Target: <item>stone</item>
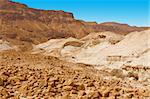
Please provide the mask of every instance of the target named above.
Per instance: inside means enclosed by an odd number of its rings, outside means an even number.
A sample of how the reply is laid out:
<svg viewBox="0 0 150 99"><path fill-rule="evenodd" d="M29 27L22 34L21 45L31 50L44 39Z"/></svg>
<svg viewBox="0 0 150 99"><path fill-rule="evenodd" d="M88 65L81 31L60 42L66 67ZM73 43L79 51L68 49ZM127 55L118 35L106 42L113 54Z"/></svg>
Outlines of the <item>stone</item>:
<svg viewBox="0 0 150 99"><path fill-rule="evenodd" d="M123 71L119 69L114 69L110 72L111 76L115 76L119 78L124 78Z"/></svg>
<svg viewBox="0 0 150 99"><path fill-rule="evenodd" d="M4 82L2 78L0 78L0 86L3 86L4 84Z"/></svg>
<svg viewBox="0 0 150 99"><path fill-rule="evenodd" d="M90 99L86 96L79 96L78 99Z"/></svg>
<svg viewBox="0 0 150 99"><path fill-rule="evenodd" d="M68 99L72 98L68 95L64 95L66 96L62 96L61 98L58 99Z"/></svg>
<svg viewBox="0 0 150 99"><path fill-rule="evenodd" d="M12 77L9 77L8 80L12 85L14 85L18 82L20 82L20 79L16 76Z"/></svg>
<svg viewBox="0 0 150 99"><path fill-rule="evenodd" d="M77 92L79 91L73 90L72 89L70 93L73 94L79 94Z"/></svg>
<svg viewBox="0 0 150 99"><path fill-rule="evenodd" d="M140 79L139 78L138 74L133 72L129 72L128 75L128 77L132 77L136 80Z"/></svg>
<svg viewBox="0 0 150 99"><path fill-rule="evenodd" d="M78 94L80 96L82 96L86 95L85 91L79 91Z"/></svg>
<svg viewBox="0 0 150 99"><path fill-rule="evenodd" d="M85 88L84 84L79 84L77 88L77 90L85 90Z"/></svg>
<svg viewBox="0 0 150 99"><path fill-rule="evenodd" d="M58 88L62 88L64 86L62 84L58 84L57 87Z"/></svg>
<svg viewBox="0 0 150 99"><path fill-rule="evenodd" d="M1 92L2 95L6 97L10 96L9 95L9 93L5 90L7 89L3 89Z"/></svg>
<svg viewBox="0 0 150 99"><path fill-rule="evenodd" d="M41 80L39 84L40 87L47 87L48 85L47 81L43 80Z"/></svg>
<svg viewBox="0 0 150 99"><path fill-rule="evenodd" d="M65 86L64 85L63 90L70 91L71 91L73 87L71 86Z"/></svg>
<svg viewBox="0 0 150 99"><path fill-rule="evenodd" d="M94 92L94 93L91 97L91 99L98 99L103 96L102 95L102 94L98 92Z"/></svg>
<svg viewBox="0 0 150 99"><path fill-rule="evenodd" d="M107 89L103 91L102 96L105 97L109 97L110 89L111 88L107 88Z"/></svg>
<svg viewBox="0 0 150 99"><path fill-rule="evenodd" d="M87 87L93 87L94 86L93 82L91 82L87 84Z"/></svg>
<svg viewBox="0 0 150 99"><path fill-rule="evenodd" d="M150 97L150 92L147 92L147 91L143 93L143 96L148 97Z"/></svg>
<svg viewBox="0 0 150 99"><path fill-rule="evenodd" d="M62 84L68 86L73 85L73 80L71 79L67 80Z"/></svg>
<svg viewBox="0 0 150 99"><path fill-rule="evenodd" d="M28 90L28 85L23 85L19 88L19 92L23 94L26 94Z"/></svg>

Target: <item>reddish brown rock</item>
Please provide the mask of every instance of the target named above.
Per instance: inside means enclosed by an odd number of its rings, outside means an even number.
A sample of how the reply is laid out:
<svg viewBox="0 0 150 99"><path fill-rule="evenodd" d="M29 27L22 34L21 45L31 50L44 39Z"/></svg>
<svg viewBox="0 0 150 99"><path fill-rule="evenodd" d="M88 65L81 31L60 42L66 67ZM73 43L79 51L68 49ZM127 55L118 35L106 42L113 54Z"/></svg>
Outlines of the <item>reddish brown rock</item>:
<svg viewBox="0 0 150 99"><path fill-rule="evenodd" d="M3 86L4 84L4 82L2 78L0 78L0 86Z"/></svg>
<svg viewBox="0 0 150 99"><path fill-rule="evenodd" d="M62 11L46 10L42 10L30 8L26 5L14 2L7 0L1 0L0 3L0 30L0 38L3 39L7 40L20 47L24 52L28 49L32 49L31 43L36 44L37 44L48 41L49 39L56 38L66 38L70 37L81 38L92 32L110 31L113 32L121 34L127 34L134 31L141 31L147 29L147 28L129 26L129 25L110 22L106 23L98 24L95 22L88 22L77 20L74 17L72 13ZM76 43L72 43L77 46L81 46L83 44Z"/></svg>

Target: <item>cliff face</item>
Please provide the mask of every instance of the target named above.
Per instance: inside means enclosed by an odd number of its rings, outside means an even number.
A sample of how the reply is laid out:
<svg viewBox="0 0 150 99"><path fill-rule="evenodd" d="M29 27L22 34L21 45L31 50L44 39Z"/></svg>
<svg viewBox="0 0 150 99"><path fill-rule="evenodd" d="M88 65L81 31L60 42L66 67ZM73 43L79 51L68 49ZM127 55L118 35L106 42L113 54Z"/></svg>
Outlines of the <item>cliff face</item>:
<svg viewBox="0 0 150 99"><path fill-rule="evenodd" d="M66 21L72 21L73 19L73 14L71 13L67 13L63 11L58 11L40 10L39 8L39 10L31 8L29 8L25 5L24 4L20 4L18 3L5 0L6 1L2 0L1 3L0 7L1 17L4 17L5 19L14 20L25 20L23 19L30 20L34 20L39 21L44 23L48 23L47 24L52 22L53 21L60 21L60 20L65 22Z"/></svg>
<svg viewBox="0 0 150 99"><path fill-rule="evenodd" d="M83 24L79 21L75 20L72 13L68 13L63 11L54 11L50 10L44 11L45 10L40 10L29 8L25 5L9 1L5 0L1 0L0 3L0 32L1 30L0 37L2 38L13 39L21 41L27 41L35 43L35 44L38 43L45 41L52 38L63 38L70 37L70 36L79 38L85 35L90 30L87 30Z"/></svg>
<svg viewBox="0 0 150 99"><path fill-rule="evenodd" d="M23 4L18 3L7 0L0 0L0 39L4 39L13 43L21 45L31 44L38 44L46 41L53 38L66 38L70 37L81 38L92 32L106 31L110 31L118 33L129 33L128 28L129 27L134 29L132 31L140 30L140 31L144 29L142 28L136 28L128 26L127 28L123 28L123 32L120 26L114 27L114 25L108 26L110 25L104 24L99 24L92 22L87 22L81 21L74 19L73 14L71 13L66 12L62 11L44 10L30 8L27 6Z"/></svg>

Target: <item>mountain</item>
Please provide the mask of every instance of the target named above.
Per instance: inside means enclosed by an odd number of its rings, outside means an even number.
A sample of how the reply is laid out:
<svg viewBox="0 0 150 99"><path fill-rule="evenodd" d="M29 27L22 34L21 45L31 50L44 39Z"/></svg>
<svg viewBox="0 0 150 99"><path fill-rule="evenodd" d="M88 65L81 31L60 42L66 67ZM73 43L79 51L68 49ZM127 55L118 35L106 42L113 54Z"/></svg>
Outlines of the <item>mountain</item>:
<svg viewBox="0 0 150 99"><path fill-rule="evenodd" d="M99 24L95 22L87 22L75 19L72 13L62 11L44 10L29 8L28 6L8 0L0 0L0 99L71 99L144 99L150 99L150 39L150 30L144 30L148 27L142 27L130 26L126 24L122 24L113 22L107 22Z"/></svg>
<svg viewBox="0 0 150 99"><path fill-rule="evenodd" d="M110 31L124 35L126 35L131 32L138 31L142 31L146 29L148 29L148 27L143 27L129 26L128 24L124 24L113 22L104 22L106 23L102 23L95 26L99 32L99 30L107 31Z"/></svg>
<svg viewBox="0 0 150 99"><path fill-rule="evenodd" d="M87 22L75 19L72 13L62 11L46 10L36 9L30 8L26 5L15 2L13 2L9 0L0 0L0 39L6 40L16 45L19 45L22 49L26 50L27 49L31 49L31 44L37 44L48 41L49 39L62 38L74 37L75 38L81 38L87 35L92 32L109 31L110 31L121 34L128 34L129 32L136 31L141 31L146 29L144 28L138 27L134 27L127 25L116 23L115 24L109 23L105 24L107 23L98 24L95 22Z"/></svg>

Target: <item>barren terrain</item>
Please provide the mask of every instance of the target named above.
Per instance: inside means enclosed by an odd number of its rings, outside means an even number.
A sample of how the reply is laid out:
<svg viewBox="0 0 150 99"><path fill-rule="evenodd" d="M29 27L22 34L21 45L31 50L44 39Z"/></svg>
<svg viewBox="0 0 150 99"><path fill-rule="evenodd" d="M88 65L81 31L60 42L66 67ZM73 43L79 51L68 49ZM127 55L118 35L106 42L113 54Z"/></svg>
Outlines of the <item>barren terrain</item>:
<svg viewBox="0 0 150 99"><path fill-rule="evenodd" d="M115 69L111 70L106 68L107 69L101 70L96 70L93 66L81 64L76 64L63 61L53 57L47 56L36 55L32 55L28 53L17 52L13 51L6 51L0 54L0 97L4 99L9 98L24 98L31 99L35 98L54 99L52 98L59 99L98 99L102 97L106 98L106 97L111 99L118 98L129 99L133 97L136 98L142 98L147 97L147 99L150 95L150 91L148 86L144 85L141 84L139 80L138 75L131 72L127 74L124 74L122 70Z"/></svg>
<svg viewBox="0 0 150 99"><path fill-rule="evenodd" d="M122 24L113 22L107 22L99 24L95 22L87 22L75 19L72 13L62 11L44 10L29 8L28 6L8 0L0 0L0 99L150 99L150 29L147 27L142 27L130 26L126 24Z"/></svg>

